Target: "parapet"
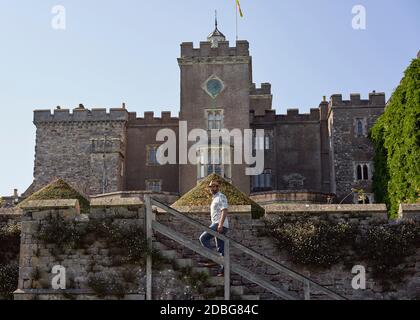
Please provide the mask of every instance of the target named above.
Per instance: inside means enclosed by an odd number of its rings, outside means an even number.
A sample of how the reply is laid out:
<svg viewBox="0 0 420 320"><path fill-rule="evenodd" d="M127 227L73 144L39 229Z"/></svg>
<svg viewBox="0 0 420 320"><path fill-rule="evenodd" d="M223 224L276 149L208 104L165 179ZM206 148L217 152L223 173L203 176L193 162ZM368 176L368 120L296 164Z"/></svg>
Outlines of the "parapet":
<svg viewBox="0 0 420 320"><path fill-rule="evenodd" d="M262 83L260 88L257 88L255 83L253 83L250 91L250 95L271 95L271 84L269 83Z"/></svg>
<svg viewBox="0 0 420 320"><path fill-rule="evenodd" d="M385 93L377 93L375 91L369 94L369 99L361 99L361 95L355 93L350 95L350 100L343 100L342 94L335 94L331 96L330 101L330 107L341 106L381 106L385 107L386 102L385 97Z"/></svg>
<svg viewBox="0 0 420 320"><path fill-rule="evenodd" d="M34 110L34 123L61 122L85 122L108 121L122 121L124 122L128 120L128 112L124 109L119 108L117 109L111 109L108 113L106 108L100 108L95 109L74 109L72 114L69 109L56 109L52 114L50 110Z"/></svg>
<svg viewBox="0 0 420 320"><path fill-rule="evenodd" d="M192 42L185 42L181 44L181 58L209 57L216 57L239 56L249 56L249 45L248 41L236 41L236 47L229 47L229 41L222 41L218 43L218 47L211 48L211 42L200 42L200 47L195 49Z"/></svg>
<svg viewBox="0 0 420 320"><path fill-rule="evenodd" d="M254 124L274 123L291 122L309 122L320 121L320 112L319 108L312 108L309 113L305 113L303 114L299 113L299 109L288 109L286 115L277 115L275 110L266 110L264 115L255 115L255 111L251 111L251 123Z"/></svg>
<svg viewBox="0 0 420 320"><path fill-rule="evenodd" d="M398 216L401 219L420 221L420 206L419 202L414 204L400 204Z"/></svg>
<svg viewBox="0 0 420 320"><path fill-rule="evenodd" d="M161 112L161 116L159 117L155 117L155 115L153 111L146 111L148 112L144 112L144 117L137 117L137 113L135 112L130 112L129 114L128 121L128 125L178 125L179 121L179 117L172 117L172 115L170 111L165 111Z"/></svg>

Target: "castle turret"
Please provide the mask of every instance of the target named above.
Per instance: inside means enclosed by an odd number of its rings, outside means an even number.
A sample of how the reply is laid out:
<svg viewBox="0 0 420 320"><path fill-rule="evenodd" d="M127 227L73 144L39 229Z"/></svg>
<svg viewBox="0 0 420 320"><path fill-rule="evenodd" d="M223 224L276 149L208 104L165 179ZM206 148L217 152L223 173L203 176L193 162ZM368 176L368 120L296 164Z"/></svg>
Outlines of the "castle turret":
<svg viewBox="0 0 420 320"><path fill-rule="evenodd" d="M67 109L56 109L52 114L50 110L34 110L34 123L37 129L36 134L36 146L33 189L34 192L57 178L61 178L70 183L79 190L89 195L119 191L123 189L124 166L126 131L126 126L128 119L128 112L123 109L112 109L108 112L104 109L88 109L81 105L72 112Z"/></svg>
<svg viewBox="0 0 420 320"><path fill-rule="evenodd" d="M213 48L217 48L220 41L226 41L226 38L224 34L218 30L218 25L217 16L216 14L215 23L215 29L207 38L208 41L211 42L211 47Z"/></svg>
<svg viewBox="0 0 420 320"><path fill-rule="evenodd" d="M245 41L237 41L236 46L230 47L224 36L218 29L216 24L215 31L208 37L208 41L200 42L199 47L195 49L192 42L185 42L181 44L181 55L178 61L181 73L181 105L180 120L188 123L188 130L200 128L209 131L215 129L239 130L249 129L250 93L250 88L252 84L252 60L249 50L249 43ZM190 190L203 178L211 173L217 173L234 183L242 191L247 194L250 189L249 177L245 175L245 165L207 165L180 164L179 174L180 180L180 193L184 194ZM208 151L203 149L199 151L204 155ZM190 142L188 148L192 147L194 143Z"/></svg>

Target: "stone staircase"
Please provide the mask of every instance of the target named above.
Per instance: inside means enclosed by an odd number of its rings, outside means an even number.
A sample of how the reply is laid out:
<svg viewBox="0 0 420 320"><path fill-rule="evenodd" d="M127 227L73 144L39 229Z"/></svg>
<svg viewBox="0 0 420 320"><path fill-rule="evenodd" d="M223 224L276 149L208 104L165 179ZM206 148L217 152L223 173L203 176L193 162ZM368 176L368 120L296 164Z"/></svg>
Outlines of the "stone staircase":
<svg viewBox="0 0 420 320"><path fill-rule="evenodd" d="M200 259L198 255L189 255L189 257L185 257L181 250L176 250L174 244L169 240L159 237L158 239L154 237L153 244L153 249L157 250L160 256L166 260L171 261L175 269L182 269L189 268L194 273L199 273L208 275L208 280L206 286L203 291L204 295L208 297L212 300L224 300L224 277L217 277L218 270L218 266L214 267L204 267L200 266ZM241 285L231 285L231 300L260 300L260 296L256 295L250 294L245 286Z"/></svg>

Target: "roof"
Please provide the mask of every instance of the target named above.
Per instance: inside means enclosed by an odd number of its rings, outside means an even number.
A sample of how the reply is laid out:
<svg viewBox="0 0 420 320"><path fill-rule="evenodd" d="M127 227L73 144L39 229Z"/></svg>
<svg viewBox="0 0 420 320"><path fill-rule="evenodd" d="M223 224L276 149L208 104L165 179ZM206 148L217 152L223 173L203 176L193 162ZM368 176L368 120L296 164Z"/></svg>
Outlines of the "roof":
<svg viewBox="0 0 420 320"><path fill-rule="evenodd" d="M209 183L213 180L218 180L220 184L220 191L227 197L229 205L236 206L251 205L251 209L253 217L257 218L263 215L265 211L263 208L238 189L225 179L216 174L212 174L200 181L198 185L192 189L173 204L174 207L193 206L210 206L212 200L212 196L208 189Z"/></svg>
<svg viewBox="0 0 420 320"><path fill-rule="evenodd" d="M217 37L221 37L226 38L224 34L216 27L214 31L213 32L209 34L208 38Z"/></svg>
<svg viewBox="0 0 420 320"><path fill-rule="evenodd" d="M27 204L29 201L38 200L48 200L71 199L75 199L79 200L81 211L83 213L89 212L90 207L90 203L87 197L86 197L79 192L62 179L57 179L38 191L34 193L19 204L18 207L24 207L26 202Z"/></svg>

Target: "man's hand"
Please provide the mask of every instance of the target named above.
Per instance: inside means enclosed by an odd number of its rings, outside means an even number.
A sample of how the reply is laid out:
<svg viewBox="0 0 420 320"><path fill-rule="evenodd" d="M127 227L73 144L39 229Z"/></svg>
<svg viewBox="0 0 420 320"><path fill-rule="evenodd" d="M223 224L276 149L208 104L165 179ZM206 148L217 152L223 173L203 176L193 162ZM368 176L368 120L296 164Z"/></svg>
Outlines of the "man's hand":
<svg viewBox="0 0 420 320"><path fill-rule="evenodd" d="M220 233L224 232L223 231L223 225L219 224L217 228L217 231Z"/></svg>

